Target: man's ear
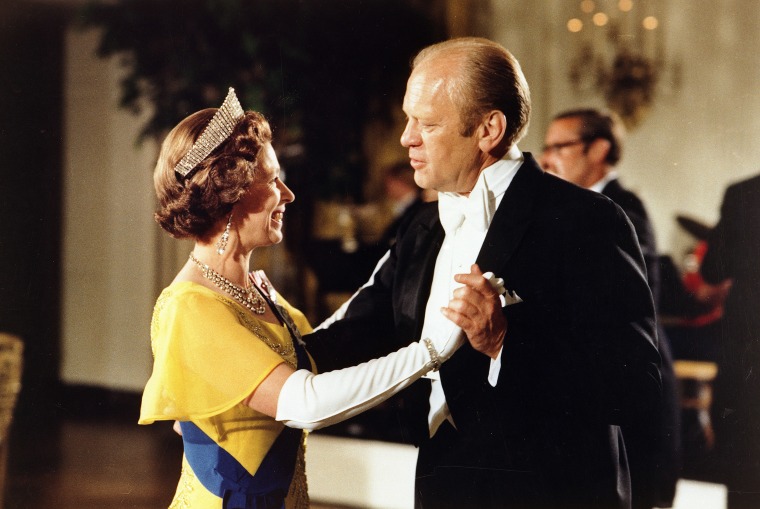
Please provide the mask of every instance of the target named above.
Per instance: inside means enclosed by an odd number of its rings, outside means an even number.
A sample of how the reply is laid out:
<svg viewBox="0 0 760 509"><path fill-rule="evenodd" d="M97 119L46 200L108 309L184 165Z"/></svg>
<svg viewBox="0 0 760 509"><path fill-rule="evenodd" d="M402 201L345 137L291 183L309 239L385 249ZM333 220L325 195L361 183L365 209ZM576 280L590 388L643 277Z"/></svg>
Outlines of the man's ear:
<svg viewBox="0 0 760 509"><path fill-rule="evenodd" d="M479 137L479 146L482 152L489 153L502 143L506 134L507 123L506 116L500 111L494 110L483 117L483 120L480 125L477 132Z"/></svg>
<svg viewBox="0 0 760 509"><path fill-rule="evenodd" d="M588 144L587 153L587 157L596 162L601 162L605 160L610 150L611 146L610 141L605 139L597 138Z"/></svg>

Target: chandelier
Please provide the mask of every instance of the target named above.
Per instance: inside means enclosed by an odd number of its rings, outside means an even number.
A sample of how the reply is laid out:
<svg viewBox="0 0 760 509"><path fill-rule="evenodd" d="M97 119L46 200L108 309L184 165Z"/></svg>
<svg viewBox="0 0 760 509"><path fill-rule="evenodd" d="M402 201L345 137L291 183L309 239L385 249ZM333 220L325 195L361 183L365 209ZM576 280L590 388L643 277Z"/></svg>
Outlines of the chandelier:
<svg viewBox="0 0 760 509"><path fill-rule="evenodd" d="M576 91L600 93L604 96L607 106L619 115L628 128L633 128L641 122L651 108L659 81L665 68L664 43L660 20L661 1L654 0L581 0L578 6L579 10L566 24L574 51L570 61L569 78Z"/></svg>

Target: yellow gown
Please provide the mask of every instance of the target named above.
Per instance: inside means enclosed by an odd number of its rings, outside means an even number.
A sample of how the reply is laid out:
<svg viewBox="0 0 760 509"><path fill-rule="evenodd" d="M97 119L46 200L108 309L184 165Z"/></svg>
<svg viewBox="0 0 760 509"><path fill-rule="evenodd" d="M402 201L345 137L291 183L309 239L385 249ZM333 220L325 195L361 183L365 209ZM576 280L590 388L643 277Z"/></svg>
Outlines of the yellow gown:
<svg viewBox="0 0 760 509"><path fill-rule="evenodd" d="M153 371L143 394L139 424L149 424L161 419L182 422L185 447L181 477L171 508L223 509L223 497L213 483L226 481L217 477L216 455L227 457L248 475L266 477L289 475L280 471L282 466L294 469L284 506L288 508L303 508L309 506L303 458L306 435L298 430L285 429L284 425L242 403L277 365L286 362L295 368L298 362L293 340L286 326L260 321L235 301L196 283L180 282L168 286L157 299L151 324L151 343L154 360ZM185 430L185 425L193 426L194 433L209 440L201 455L212 464L197 468L202 472L194 472L188 457L198 457ZM303 314L279 296L278 302L290 315L296 327L304 334L312 330ZM276 440L284 433L297 433L295 448L273 448ZM300 366L315 371L313 362L302 350ZM263 507L250 502L234 507Z"/></svg>

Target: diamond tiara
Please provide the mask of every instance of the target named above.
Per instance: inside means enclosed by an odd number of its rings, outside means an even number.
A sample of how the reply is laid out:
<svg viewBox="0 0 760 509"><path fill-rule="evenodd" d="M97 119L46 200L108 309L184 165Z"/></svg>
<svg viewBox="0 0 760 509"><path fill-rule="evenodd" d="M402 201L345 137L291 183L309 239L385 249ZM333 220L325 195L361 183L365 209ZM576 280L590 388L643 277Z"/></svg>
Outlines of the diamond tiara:
<svg viewBox="0 0 760 509"><path fill-rule="evenodd" d="M244 112L236 95L234 89L230 87L227 95L222 105L214 115L199 137L188 152L177 164L173 170L185 179L196 167L202 161L231 135L239 119L244 116Z"/></svg>

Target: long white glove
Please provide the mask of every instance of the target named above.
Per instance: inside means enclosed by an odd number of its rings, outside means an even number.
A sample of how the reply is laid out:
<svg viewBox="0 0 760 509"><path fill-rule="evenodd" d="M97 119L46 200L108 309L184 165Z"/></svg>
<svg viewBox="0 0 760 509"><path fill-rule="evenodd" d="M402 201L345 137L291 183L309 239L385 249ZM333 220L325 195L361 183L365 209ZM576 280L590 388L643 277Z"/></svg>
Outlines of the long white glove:
<svg viewBox="0 0 760 509"><path fill-rule="evenodd" d="M465 336L461 329L452 323L452 331L447 338L423 339L386 356L352 367L315 375L307 370L297 370L285 382L279 395L276 419L290 427L312 430L340 422L377 405L411 384L432 369L436 369L456 351L465 341Z"/></svg>
<svg viewBox="0 0 760 509"><path fill-rule="evenodd" d="M432 369L437 370L465 341L465 335L461 329L452 323L448 337L424 339L386 356L352 367L316 375L307 370L297 370L285 382L279 395L276 419L290 427L313 430L343 421L379 404L420 378ZM489 272L482 275L499 295L504 293L504 280L495 277L493 273Z"/></svg>

